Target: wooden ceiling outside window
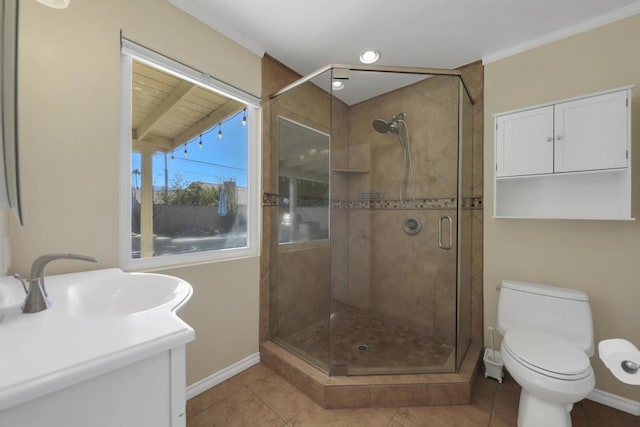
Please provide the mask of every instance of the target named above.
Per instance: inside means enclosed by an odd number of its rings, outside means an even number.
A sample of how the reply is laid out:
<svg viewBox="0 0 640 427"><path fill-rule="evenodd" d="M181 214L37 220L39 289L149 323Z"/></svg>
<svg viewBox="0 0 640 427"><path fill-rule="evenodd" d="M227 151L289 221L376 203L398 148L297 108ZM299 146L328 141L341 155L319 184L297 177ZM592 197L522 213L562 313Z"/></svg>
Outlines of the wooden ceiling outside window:
<svg viewBox="0 0 640 427"><path fill-rule="evenodd" d="M134 151L169 152L184 144L244 108L243 104L215 93L200 86L135 61L133 61L132 84L132 138Z"/></svg>

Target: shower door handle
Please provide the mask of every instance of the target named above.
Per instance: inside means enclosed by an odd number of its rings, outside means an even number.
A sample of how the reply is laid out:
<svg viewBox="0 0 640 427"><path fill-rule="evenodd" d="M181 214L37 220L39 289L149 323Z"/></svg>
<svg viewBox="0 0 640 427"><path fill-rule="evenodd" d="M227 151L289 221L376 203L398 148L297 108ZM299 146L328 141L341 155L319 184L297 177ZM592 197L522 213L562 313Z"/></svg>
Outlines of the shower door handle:
<svg viewBox="0 0 640 427"><path fill-rule="evenodd" d="M438 227L438 244L440 248L444 250L448 250L452 249L453 238L452 219L450 216L443 216L439 218ZM443 228L445 220L448 224L448 241L446 244L443 240Z"/></svg>

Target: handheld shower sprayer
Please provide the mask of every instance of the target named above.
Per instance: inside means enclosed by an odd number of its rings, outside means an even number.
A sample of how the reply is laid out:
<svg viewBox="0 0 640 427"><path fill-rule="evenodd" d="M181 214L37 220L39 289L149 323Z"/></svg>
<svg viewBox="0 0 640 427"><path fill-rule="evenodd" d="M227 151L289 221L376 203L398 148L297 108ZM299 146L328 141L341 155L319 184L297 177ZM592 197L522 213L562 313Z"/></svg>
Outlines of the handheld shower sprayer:
<svg viewBox="0 0 640 427"><path fill-rule="evenodd" d="M383 134L389 132L397 136L404 154L402 179L400 186L400 202L404 206L405 184L409 175L411 176L412 192L412 201L415 201L415 194L416 190L415 179L411 155L409 133L407 124L405 120L407 115L403 112L399 112L390 119L375 119L372 123L373 128L378 132ZM400 125L401 123L404 132L401 132Z"/></svg>
<svg viewBox="0 0 640 427"><path fill-rule="evenodd" d="M385 133L389 132L398 136L400 136L400 130L398 124L403 123L407 113L398 113L388 120L386 119L377 119L373 120L372 124L375 130L380 133Z"/></svg>

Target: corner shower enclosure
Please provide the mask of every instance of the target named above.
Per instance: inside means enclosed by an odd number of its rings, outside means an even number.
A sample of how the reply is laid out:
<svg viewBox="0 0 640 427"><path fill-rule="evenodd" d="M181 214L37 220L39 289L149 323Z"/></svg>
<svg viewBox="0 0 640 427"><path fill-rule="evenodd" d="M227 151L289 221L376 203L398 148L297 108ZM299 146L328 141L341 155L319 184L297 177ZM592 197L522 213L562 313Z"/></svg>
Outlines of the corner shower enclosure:
<svg viewBox="0 0 640 427"><path fill-rule="evenodd" d="M271 213L269 339L330 375L356 375L455 372L462 361L471 337L471 272L472 100L458 71L451 70L333 64L295 82L272 96L269 121L278 179L278 208Z"/></svg>

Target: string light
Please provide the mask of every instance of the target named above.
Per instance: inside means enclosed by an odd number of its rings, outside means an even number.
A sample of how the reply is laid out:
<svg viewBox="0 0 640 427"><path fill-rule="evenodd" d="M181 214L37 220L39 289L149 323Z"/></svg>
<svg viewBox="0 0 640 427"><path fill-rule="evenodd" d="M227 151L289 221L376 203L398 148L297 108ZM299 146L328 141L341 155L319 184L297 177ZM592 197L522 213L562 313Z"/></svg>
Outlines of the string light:
<svg viewBox="0 0 640 427"><path fill-rule="evenodd" d="M246 108L242 109L244 110L238 112L232 116L218 123L218 134L217 132L218 139L223 139L223 133L221 128L223 123L225 123L235 118L241 113L243 114L241 122L242 126L246 126L247 124ZM215 126L207 130L199 135L198 148L202 149L204 145L202 137L207 134L215 130ZM188 142L184 144L184 148L183 153L184 157L188 157L188 150L187 148ZM173 161L175 160L175 148L171 153L170 159Z"/></svg>

